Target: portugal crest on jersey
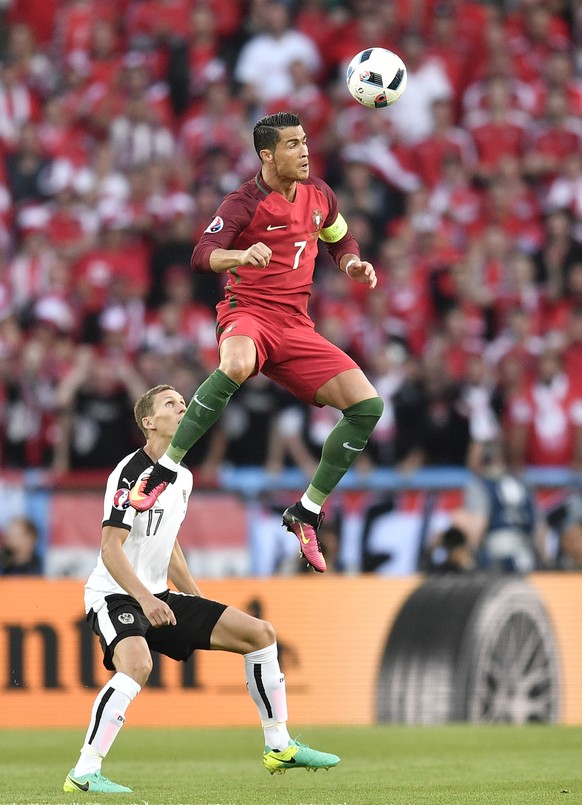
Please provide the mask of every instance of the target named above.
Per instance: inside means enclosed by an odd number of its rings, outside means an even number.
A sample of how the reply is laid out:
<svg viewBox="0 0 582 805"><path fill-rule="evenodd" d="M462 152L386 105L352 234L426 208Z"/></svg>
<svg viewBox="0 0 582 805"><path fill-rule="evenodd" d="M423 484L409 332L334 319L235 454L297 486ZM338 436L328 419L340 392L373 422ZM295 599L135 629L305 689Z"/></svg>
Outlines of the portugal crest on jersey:
<svg viewBox="0 0 582 805"><path fill-rule="evenodd" d="M320 210L317 208L312 211L312 219L314 228L318 233L321 228L323 221L323 216Z"/></svg>

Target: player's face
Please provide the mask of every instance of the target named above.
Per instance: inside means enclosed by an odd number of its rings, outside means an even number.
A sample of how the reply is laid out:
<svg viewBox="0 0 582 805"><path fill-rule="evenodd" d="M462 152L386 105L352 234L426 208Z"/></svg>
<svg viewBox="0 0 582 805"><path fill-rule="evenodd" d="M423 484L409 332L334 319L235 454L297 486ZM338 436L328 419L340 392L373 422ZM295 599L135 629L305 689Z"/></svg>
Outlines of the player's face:
<svg viewBox="0 0 582 805"><path fill-rule="evenodd" d="M309 154L306 134L301 126L289 127L280 130L280 134L273 157L273 164L279 178L284 180L299 181L307 179L309 175Z"/></svg>
<svg viewBox="0 0 582 805"><path fill-rule="evenodd" d="M157 394L154 403L154 412L151 418L155 429L160 436L173 436L186 410L186 405L183 397L178 392L171 390L167 390Z"/></svg>

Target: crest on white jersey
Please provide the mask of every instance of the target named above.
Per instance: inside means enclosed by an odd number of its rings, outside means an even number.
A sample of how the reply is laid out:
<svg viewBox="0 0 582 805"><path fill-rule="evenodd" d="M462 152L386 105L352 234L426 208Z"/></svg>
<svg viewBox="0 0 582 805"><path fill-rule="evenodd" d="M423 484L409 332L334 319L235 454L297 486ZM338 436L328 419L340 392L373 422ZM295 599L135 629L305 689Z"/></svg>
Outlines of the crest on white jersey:
<svg viewBox="0 0 582 805"><path fill-rule="evenodd" d="M222 229L224 225L224 221L220 216L216 216L208 227L205 231L205 233L214 233L218 232Z"/></svg>

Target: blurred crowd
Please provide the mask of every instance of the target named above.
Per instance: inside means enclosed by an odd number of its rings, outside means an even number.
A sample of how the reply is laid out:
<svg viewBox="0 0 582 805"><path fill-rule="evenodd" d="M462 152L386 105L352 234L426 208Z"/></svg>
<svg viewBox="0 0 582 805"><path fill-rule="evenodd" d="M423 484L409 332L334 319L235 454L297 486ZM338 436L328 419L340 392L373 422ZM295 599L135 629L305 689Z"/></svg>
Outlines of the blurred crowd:
<svg viewBox="0 0 582 805"><path fill-rule="evenodd" d="M429 465L474 466L479 445L502 437L512 470L533 464L582 468L582 12L566 0L475 2L458 0L29 0L1 0L0 15L0 466L4 468L107 469L142 441L132 422L132 401L148 387L169 381L188 399L216 362L214 306L221 296L222 277L192 274L189 255L224 195L258 171L251 135L257 117L283 108L298 112L309 137L312 172L329 181L365 257L373 261L380 281L374 293L347 281L322 250L317 267L311 310L319 330L358 360L386 402L384 414L358 467L395 466L404 470ZM210 483L220 465L264 465L274 471L290 463L311 471L323 440L337 419L334 410L306 408L261 377L246 382L220 421L187 457L192 468ZM345 88L345 67L354 54L369 46L385 46L401 54L408 68L408 87L400 100L389 109L366 110L353 101Z"/></svg>

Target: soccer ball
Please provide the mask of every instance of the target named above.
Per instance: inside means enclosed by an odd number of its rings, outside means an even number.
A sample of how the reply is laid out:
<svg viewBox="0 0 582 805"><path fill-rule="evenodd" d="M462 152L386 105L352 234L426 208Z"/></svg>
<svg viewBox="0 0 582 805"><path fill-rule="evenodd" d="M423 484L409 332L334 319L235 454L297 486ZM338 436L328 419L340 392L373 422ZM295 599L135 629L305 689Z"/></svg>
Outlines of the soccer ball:
<svg viewBox="0 0 582 805"><path fill-rule="evenodd" d="M407 72L405 64L399 56L392 51L379 47L365 49L352 58L347 69L346 78L348 89L353 98L363 105L369 108L379 108L389 106L396 102L405 90L407 82Z"/></svg>

